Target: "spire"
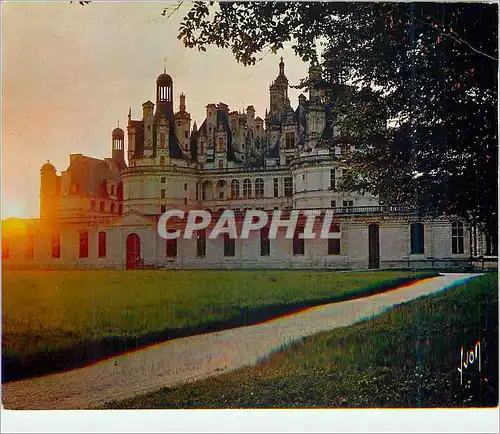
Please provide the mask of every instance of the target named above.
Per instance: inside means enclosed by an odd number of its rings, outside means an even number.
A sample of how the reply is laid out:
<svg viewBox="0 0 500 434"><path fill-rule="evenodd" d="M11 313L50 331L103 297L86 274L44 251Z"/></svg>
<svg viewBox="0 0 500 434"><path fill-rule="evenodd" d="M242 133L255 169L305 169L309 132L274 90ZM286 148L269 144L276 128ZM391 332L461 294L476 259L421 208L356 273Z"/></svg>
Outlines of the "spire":
<svg viewBox="0 0 500 434"><path fill-rule="evenodd" d="M182 113L183 112L186 110L185 100L185 96L182 92L180 95L180 104L179 109Z"/></svg>
<svg viewBox="0 0 500 434"><path fill-rule="evenodd" d="M193 132L196 132L197 130L197 125L196 121L194 121L193 128Z"/></svg>
<svg viewBox="0 0 500 434"><path fill-rule="evenodd" d="M117 128L120 128L119 121L118 119L117 122Z"/></svg>
<svg viewBox="0 0 500 434"><path fill-rule="evenodd" d="M166 73L166 69L167 59L165 56L164 61L164 75Z"/></svg>

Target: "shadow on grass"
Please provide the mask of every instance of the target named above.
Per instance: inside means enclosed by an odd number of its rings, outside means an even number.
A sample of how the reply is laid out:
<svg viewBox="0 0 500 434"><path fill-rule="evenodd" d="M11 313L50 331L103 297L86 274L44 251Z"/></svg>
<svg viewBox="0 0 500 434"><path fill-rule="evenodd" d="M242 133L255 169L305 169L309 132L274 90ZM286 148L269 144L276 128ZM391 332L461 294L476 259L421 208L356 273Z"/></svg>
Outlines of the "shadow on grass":
<svg viewBox="0 0 500 434"><path fill-rule="evenodd" d="M102 337L91 340L81 340L73 346L64 348L55 348L51 350L27 356L20 354L2 354L2 383L69 370L90 365L110 357L115 356L151 345L174 339L239 327L253 325L281 316L294 313L314 306L364 297L384 292L424 279L437 276L439 273L431 272L417 277L408 277L385 280L365 287L358 290L338 293L328 297L312 299L291 303L282 303L248 308L244 307L236 307L238 313L222 321L206 323L194 328L180 328L166 329L136 336L121 336L117 335Z"/></svg>

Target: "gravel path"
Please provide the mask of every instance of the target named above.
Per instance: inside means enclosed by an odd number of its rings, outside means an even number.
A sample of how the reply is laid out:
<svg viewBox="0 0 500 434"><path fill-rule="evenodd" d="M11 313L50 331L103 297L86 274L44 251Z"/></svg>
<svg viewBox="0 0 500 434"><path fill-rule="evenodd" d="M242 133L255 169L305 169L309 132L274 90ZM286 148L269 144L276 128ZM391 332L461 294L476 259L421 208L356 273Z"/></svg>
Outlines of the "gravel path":
<svg viewBox="0 0 500 434"><path fill-rule="evenodd" d="M354 300L324 305L255 325L173 340L100 362L90 366L52 375L13 382L2 385L2 403L6 409L71 409L98 408L108 401L125 399L162 388L209 377L257 363L262 358L290 342L315 333L349 325L380 313L396 304L439 291L477 274L467 274L449 273L392 291Z"/></svg>

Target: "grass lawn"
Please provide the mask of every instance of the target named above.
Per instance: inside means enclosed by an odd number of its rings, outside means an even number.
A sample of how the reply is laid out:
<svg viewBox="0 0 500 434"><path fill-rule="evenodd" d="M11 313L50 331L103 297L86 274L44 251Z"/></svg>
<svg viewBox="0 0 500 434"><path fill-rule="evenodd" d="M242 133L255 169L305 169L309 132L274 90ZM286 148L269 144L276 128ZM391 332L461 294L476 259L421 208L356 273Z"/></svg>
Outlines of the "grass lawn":
<svg viewBox="0 0 500 434"><path fill-rule="evenodd" d="M494 273L474 279L449 291L418 299L401 305L375 319L332 331L311 336L273 355L255 366L176 388L163 390L125 401L109 404L108 408L257 408L338 407L439 407L494 406L498 404L498 274ZM463 385L460 384L460 348L472 349L479 339L481 344L481 372L478 371L478 362L463 370Z"/></svg>
<svg viewBox="0 0 500 434"><path fill-rule="evenodd" d="M3 382L79 366L124 351L171 338L255 323L274 316L307 306L347 299L379 292L419 278L431 276L436 273L414 273L402 271L376 272L225 271L153 271L5 271L2 277L2 310Z"/></svg>

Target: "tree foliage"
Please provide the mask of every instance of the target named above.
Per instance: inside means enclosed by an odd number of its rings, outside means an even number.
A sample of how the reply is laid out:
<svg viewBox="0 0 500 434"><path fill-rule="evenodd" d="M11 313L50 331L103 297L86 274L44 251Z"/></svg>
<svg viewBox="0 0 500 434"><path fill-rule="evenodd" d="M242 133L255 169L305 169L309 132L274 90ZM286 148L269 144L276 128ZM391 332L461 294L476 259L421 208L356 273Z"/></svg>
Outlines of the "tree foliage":
<svg viewBox="0 0 500 434"><path fill-rule="evenodd" d="M389 201L411 203L424 213L457 215L479 225L497 244L497 77L498 61L497 4L459 3L258 2L193 3L181 23L179 37L187 47L203 50L212 45L231 50L237 61L245 65L254 65L265 51L277 52L290 42L294 52L306 62L321 62L324 71L333 71L335 77L325 77L321 84L330 94L332 113L345 113L335 119L345 141L367 146L351 158L352 169L344 187L370 191ZM394 121L387 129L379 129L381 113ZM318 58L318 44L322 45L325 56ZM338 83L349 83L339 91ZM304 79L303 86L312 85Z"/></svg>

